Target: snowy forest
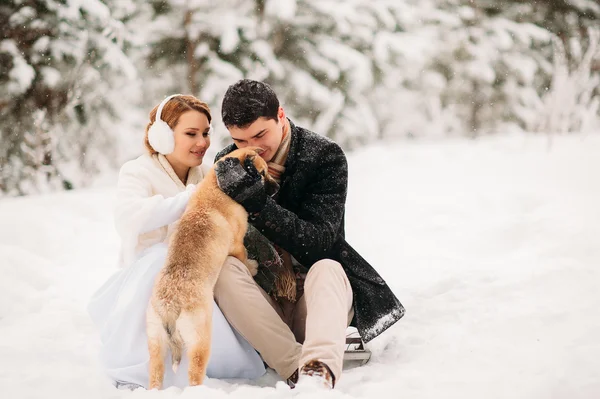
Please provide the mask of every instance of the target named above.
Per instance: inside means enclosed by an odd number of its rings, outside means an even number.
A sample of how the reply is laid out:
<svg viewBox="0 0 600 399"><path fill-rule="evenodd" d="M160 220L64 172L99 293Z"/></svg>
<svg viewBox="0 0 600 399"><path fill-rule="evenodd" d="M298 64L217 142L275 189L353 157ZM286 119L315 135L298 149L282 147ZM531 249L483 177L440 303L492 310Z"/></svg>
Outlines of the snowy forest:
<svg viewBox="0 0 600 399"><path fill-rule="evenodd" d="M503 0L147 0L0 0L0 198L85 187L104 172L117 169L126 160L141 154L143 131L150 109L169 93L191 93L210 104L215 120L214 148L227 144L227 132L220 122L220 102L227 87L242 77L264 80L273 86L293 121L339 142L347 151L380 140L462 137L473 139L490 134L564 134L600 132L600 2L596 0Z"/></svg>

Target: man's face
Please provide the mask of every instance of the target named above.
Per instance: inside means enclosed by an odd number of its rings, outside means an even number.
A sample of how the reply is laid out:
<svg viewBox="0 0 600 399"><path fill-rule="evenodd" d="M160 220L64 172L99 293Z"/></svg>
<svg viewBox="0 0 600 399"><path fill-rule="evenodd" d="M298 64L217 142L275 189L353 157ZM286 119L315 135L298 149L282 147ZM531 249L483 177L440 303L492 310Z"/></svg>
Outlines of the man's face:
<svg viewBox="0 0 600 399"><path fill-rule="evenodd" d="M242 148L249 146L254 146L261 147L264 151L259 155L267 162L271 161L279 146L282 140L285 123L285 114L281 106L278 112L278 116L277 120L269 119L261 117L248 126L242 128L235 126L229 127L229 132L237 147Z"/></svg>

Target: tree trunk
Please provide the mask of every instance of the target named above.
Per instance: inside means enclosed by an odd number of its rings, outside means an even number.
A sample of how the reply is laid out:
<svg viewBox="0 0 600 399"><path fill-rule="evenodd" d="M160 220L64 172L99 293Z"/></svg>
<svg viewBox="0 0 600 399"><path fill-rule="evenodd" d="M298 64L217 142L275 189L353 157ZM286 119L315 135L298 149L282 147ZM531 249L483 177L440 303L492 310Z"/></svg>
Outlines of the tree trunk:
<svg viewBox="0 0 600 399"><path fill-rule="evenodd" d="M195 58L195 50L197 46L197 39L190 37L190 31L189 27L191 23L193 14L192 10L189 9L185 11L184 25L186 33L185 39L186 43L186 53L188 72L188 88L191 94L198 95L199 89L197 80L198 64Z"/></svg>

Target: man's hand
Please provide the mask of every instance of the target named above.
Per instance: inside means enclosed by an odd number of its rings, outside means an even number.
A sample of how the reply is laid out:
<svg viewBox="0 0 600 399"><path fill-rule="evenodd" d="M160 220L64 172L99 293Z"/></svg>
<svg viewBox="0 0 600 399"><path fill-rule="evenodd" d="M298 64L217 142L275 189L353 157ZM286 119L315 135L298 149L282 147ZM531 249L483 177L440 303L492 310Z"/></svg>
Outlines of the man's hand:
<svg viewBox="0 0 600 399"><path fill-rule="evenodd" d="M247 162L243 166L238 158L232 157L227 157L218 161L215 169L217 178L217 182L221 190L245 208L247 212L252 213L260 212L264 207L266 202L267 196L263 180L252 162Z"/></svg>

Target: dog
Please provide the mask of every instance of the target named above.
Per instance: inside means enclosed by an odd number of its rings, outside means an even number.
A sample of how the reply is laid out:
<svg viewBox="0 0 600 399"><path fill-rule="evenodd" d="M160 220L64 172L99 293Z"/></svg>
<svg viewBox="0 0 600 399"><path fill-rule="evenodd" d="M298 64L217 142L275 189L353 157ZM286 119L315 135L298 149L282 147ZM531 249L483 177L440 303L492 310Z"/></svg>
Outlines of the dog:
<svg viewBox="0 0 600 399"><path fill-rule="evenodd" d="M278 185L268 173L267 163L259 156L261 149L257 147L247 147L234 151L213 165L192 196L169 243L167 259L165 265L156 278L147 311L146 324L150 359L149 366L149 389L161 389L164 376L164 359L169 348L171 352L173 370L176 371L181 359L183 347L187 350L189 361L188 379L191 386L202 385L210 355L214 287L227 256L234 256L247 265L252 275L256 275L258 264L247 257L244 239L248 225L248 214L244 208L232 199L219 188L215 169L218 163L229 157L237 157L243 166L251 161L260 174L268 194L278 190Z"/></svg>

